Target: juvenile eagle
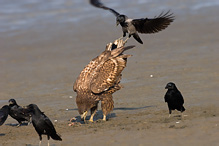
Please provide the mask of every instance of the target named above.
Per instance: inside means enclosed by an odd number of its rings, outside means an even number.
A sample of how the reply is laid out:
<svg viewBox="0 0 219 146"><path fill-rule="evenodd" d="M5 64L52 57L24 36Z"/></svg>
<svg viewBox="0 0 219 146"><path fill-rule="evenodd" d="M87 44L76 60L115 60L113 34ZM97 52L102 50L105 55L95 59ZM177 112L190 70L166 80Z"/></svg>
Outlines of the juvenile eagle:
<svg viewBox="0 0 219 146"><path fill-rule="evenodd" d="M123 52L134 47L135 46L130 46L124 47L125 43L124 41L119 39L113 43L107 44L105 51L91 61L83 70L75 82L73 88L73 90L77 93L76 102L78 109L79 114L81 115L81 119L85 121L85 119L89 110L91 111L91 116L89 121L93 122L93 118L97 110L98 102L101 101L101 106L103 114L103 120L106 121L106 116L112 111L114 107L114 103L113 99L112 94L121 88L120 82L122 74L121 73L126 66L127 59L130 55L123 54Z"/></svg>
<svg viewBox="0 0 219 146"><path fill-rule="evenodd" d="M129 37L127 39L131 37L132 35L139 43L143 44L143 43L139 36L137 32L142 33L150 34L151 33L156 33L163 30L163 29L167 28L174 19L173 13L170 13L170 11L165 12L167 13L162 12L161 14L156 17L152 18L131 19L130 19L125 15L119 13L113 9L105 6L98 0L90 0L90 4L96 7L108 10L113 13L116 17L116 21L117 25L121 25L123 32L123 37L125 37L127 32L129 35Z"/></svg>

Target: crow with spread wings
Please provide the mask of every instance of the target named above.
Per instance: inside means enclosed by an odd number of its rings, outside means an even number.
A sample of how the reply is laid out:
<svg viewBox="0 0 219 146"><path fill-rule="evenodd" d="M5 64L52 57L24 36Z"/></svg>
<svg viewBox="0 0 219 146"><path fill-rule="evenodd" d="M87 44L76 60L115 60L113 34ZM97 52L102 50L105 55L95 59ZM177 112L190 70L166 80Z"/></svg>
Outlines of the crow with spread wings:
<svg viewBox="0 0 219 146"><path fill-rule="evenodd" d="M173 23L174 18L173 13L170 13L170 11L165 12L167 13L162 12L160 15L156 16L153 18L148 18L134 19L130 19L125 15L119 13L113 9L105 6L98 0L90 0L90 4L94 5L93 6L107 10L108 10L113 13L116 17L116 21L117 25L121 25L123 32L123 37L125 37L127 32L129 35L129 37L125 40L127 41L132 35L139 43L143 44L143 43L138 34L138 32L147 34L156 33L163 30L169 26L172 21Z"/></svg>

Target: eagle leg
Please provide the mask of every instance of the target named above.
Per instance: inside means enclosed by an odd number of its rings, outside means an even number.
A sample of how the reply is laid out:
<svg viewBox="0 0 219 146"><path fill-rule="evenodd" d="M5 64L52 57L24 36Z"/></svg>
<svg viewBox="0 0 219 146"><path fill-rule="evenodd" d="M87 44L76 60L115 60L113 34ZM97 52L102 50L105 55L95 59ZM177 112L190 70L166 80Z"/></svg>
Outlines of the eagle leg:
<svg viewBox="0 0 219 146"><path fill-rule="evenodd" d="M103 115L103 121L106 121L106 115Z"/></svg>
<svg viewBox="0 0 219 146"><path fill-rule="evenodd" d="M86 111L81 115L81 119L83 119L86 124L86 117L88 112Z"/></svg>
<svg viewBox="0 0 219 146"><path fill-rule="evenodd" d="M91 122L93 122L93 118L95 115L97 111L97 106L96 106L92 108L91 111L91 116L89 120Z"/></svg>

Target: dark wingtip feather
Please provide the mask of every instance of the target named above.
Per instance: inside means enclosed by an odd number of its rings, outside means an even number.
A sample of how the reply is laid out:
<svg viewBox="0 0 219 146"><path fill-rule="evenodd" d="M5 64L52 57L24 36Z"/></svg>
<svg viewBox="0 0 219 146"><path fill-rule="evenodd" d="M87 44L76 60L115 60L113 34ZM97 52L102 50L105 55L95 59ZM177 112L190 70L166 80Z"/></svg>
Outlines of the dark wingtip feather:
<svg viewBox="0 0 219 146"><path fill-rule="evenodd" d="M108 10L110 9L106 7L99 1L97 0L90 0L90 4L96 7L101 8Z"/></svg>
<svg viewBox="0 0 219 146"><path fill-rule="evenodd" d="M172 10L168 10L166 13L163 11L157 16L154 17L154 19L159 18L163 18L169 20L171 22L173 22L175 18L175 17L171 11Z"/></svg>
<svg viewBox="0 0 219 146"><path fill-rule="evenodd" d="M62 141L62 140L61 136L57 133L56 133L52 135L51 136L52 139Z"/></svg>
<svg viewBox="0 0 219 146"><path fill-rule="evenodd" d="M98 0L90 0L90 4L96 7L101 8L107 10L108 10L114 14L116 16L121 15L119 13L112 9L103 5L103 3L102 3Z"/></svg>

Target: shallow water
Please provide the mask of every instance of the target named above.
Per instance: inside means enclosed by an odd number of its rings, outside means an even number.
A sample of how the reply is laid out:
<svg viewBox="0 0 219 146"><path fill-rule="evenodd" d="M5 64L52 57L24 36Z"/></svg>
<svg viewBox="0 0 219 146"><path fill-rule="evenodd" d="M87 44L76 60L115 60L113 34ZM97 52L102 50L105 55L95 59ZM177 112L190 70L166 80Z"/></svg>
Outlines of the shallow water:
<svg viewBox="0 0 219 146"><path fill-rule="evenodd" d="M56 24L60 25L64 24L73 23L73 24L78 23L80 24L84 22L86 23L85 19L91 19L98 15L98 17L102 17L106 19L114 16L108 12L93 7L89 5L88 0L54 0L50 1L40 0L1 0L0 5L0 32L11 32L8 35L14 34L11 31L30 29L35 29L35 30L44 28L45 25L51 25ZM148 16L153 17L154 15L158 15L161 11L166 11L170 9L172 11L176 14L195 13L200 9L203 9L211 7L218 7L219 1L217 0L192 0L194 1L186 0L182 1L178 0L140 0L132 1L134 0L101 0L105 5L113 8L119 12L123 13L135 18ZM123 9L127 7L129 9Z"/></svg>

